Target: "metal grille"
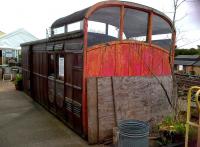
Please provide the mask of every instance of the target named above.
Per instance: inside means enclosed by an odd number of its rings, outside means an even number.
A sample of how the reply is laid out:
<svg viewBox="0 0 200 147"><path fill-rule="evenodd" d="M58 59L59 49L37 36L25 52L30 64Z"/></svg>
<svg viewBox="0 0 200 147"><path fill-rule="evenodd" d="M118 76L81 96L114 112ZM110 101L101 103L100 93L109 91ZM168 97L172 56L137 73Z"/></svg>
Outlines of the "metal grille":
<svg viewBox="0 0 200 147"><path fill-rule="evenodd" d="M81 116L81 104L77 102L73 101L73 110L74 116L75 114L78 118L79 117Z"/></svg>
<svg viewBox="0 0 200 147"><path fill-rule="evenodd" d="M65 100L65 106L67 110L72 112L72 99L66 97Z"/></svg>

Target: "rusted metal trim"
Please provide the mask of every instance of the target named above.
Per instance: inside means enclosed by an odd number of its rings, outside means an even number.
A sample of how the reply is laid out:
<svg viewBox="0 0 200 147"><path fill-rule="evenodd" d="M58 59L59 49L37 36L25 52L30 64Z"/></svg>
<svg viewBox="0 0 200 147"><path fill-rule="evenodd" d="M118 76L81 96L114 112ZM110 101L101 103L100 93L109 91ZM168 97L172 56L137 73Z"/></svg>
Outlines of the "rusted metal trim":
<svg viewBox="0 0 200 147"><path fill-rule="evenodd" d="M121 42L123 39L124 25L124 6L121 6L120 9L120 33L119 36Z"/></svg>
<svg viewBox="0 0 200 147"><path fill-rule="evenodd" d="M153 14L157 15L164 19L169 24L174 31L176 29L174 28L173 27L172 21L168 17L168 16L163 13L158 11L157 13L156 11L158 10L152 9L154 8L149 7L134 3L121 2L115 1L108 1L104 2L101 2L96 4L92 6L91 7L88 11L85 16L85 18L89 18L95 11L101 8L108 7L119 7L123 6L129 8L143 11L148 13L153 12Z"/></svg>
<svg viewBox="0 0 200 147"><path fill-rule="evenodd" d="M88 124L87 115L88 117L87 110L87 99L86 94L87 96L86 89L86 76L87 66L86 68L87 62L86 64L87 60L87 56L86 54L87 48L88 34L87 29L88 31L88 20L86 17L84 20L84 42L83 57L83 68L84 66L83 71L83 84L82 99L82 117L83 133L86 137L88 133Z"/></svg>
<svg viewBox="0 0 200 147"><path fill-rule="evenodd" d="M135 43L139 45L145 45L143 46L153 47L157 49L161 50L166 53L169 54L169 51L160 47L160 46L152 44L150 45L147 43L142 42L138 41L133 40L135 41L130 40L132 41L128 40L124 40L122 41L113 41L106 43L104 43L92 46L86 49L88 50L85 52L88 52L92 50L94 50L101 47L106 47L109 43L109 45L118 44L126 44Z"/></svg>
<svg viewBox="0 0 200 147"><path fill-rule="evenodd" d="M146 38L147 42L148 43L151 45L152 39L152 22L153 12L150 12L148 16L148 21L147 34L147 40Z"/></svg>

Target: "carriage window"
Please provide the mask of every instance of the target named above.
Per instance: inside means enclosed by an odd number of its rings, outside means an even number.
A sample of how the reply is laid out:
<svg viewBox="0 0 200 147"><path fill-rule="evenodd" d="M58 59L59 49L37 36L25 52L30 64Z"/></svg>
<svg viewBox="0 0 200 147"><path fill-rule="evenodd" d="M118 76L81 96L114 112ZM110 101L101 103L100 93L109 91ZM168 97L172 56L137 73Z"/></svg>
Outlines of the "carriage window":
<svg viewBox="0 0 200 147"><path fill-rule="evenodd" d="M69 32L81 30L83 29L83 21L79 21L79 22L72 23L67 25L67 32Z"/></svg>
<svg viewBox="0 0 200 147"><path fill-rule="evenodd" d="M152 43L168 50L170 49L172 41L172 30L170 26L165 20L160 17L156 15L153 16L152 29Z"/></svg>
<svg viewBox="0 0 200 147"><path fill-rule="evenodd" d="M92 21L88 21L88 32L94 33L105 34L106 34L106 24L104 23Z"/></svg>
<svg viewBox="0 0 200 147"><path fill-rule="evenodd" d="M119 36L119 28L116 27L111 25L108 25L108 35L113 37L118 38Z"/></svg>
<svg viewBox="0 0 200 147"><path fill-rule="evenodd" d="M60 34L65 33L65 26L61 26L63 27L55 28L53 30L53 34L56 35Z"/></svg>
<svg viewBox="0 0 200 147"><path fill-rule="evenodd" d="M124 21L124 32L123 39L134 40L140 41L144 41L145 43L147 36L148 20L148 13L141 11L128 8L125 8Z"/></svg>
<svg viewBox="0 0 200 147"><path fill-rule="evenodd" d="M88 46L90 46L102 43L119 40L119 36L120 20L120 8L118 7L104 7L106 8L102 8L96 11L89 17L88 26Z"/></svg>
<svg viewBox="0 0 200 147"><path fill-rule="evenodd" d="M55 75L54 64L54 55L53 54L49 54L48 57L48 75L50 76L54 76Z"/></svg>
<svg viewBox="0 0 200 147"><path fill-rule="evenodd" d="M64 80L64 55L58 55L57 58L57 79Z"/></svg>

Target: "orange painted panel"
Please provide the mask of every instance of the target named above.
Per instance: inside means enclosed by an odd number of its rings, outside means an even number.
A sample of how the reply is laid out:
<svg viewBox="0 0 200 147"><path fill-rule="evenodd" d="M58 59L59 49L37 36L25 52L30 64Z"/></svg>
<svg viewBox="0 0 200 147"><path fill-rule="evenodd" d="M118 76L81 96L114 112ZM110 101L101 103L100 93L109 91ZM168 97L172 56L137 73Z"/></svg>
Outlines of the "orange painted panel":
<svg viewBox="0 0 200 147"><path fill-rule="evenodd" d="M104 76L110 76L115 75L115 62L116 58L115 57L116 51L115 46L108 46L102 49L102 64L101 75Z"/></svg>
<svg viewBox="0 0 200 147"><path fill-rule="evenodd" d="M152 48L153 50L153 61L152 70L154 75L158 75L158 76L162 75L163 63L162 51L154 48Z"/></svg>
<svg viewBox="0 0 200 147"><path fill-rule="evenodd" d="M165 53L163 55L163 75L167 75L171 74L171 69L169 61L169 54Z"/></svg>
<svg viewBox="0 0 200 147"><path fill-rule="evenodd" d="M117 44L116 47L116 71L115 75L118 76L125 75L123 76L128 76L129 74L129 44Z"/></svg>
<svg viewBox="0 0 200 147"><path fill-rule="evenodd" d="M152 58L153 60L152 56L153 58L152 54L152 51L151 47L145 46L143 46L142 49L142 63L141 68L142 68L141 72L141 76L147 76L152 75Z"/></svg>
<svg viewBox="0 0 200 147"><path fill-rule="evenodd" d="M133 65L129 68L133 68L130 70L133 70L133 74L130 75L137 76L141 75L141 69L142 69L141 65L142 59L142 55L141 46L137 44L133 45L132 46L131 51L134 52L130 54L133 55L133 59L135 60L131 61L133 63L130 65Z"/></svg>
<svg viewBox="0 0 200 147"><path fill-rule="evenodd" d="M101 72L102 58L101 60L102 56L102 51L101 53L102 48L99 48L92 50L89 52L88 51L87 58L87 64L86 69L87 73L86 77L95 76L99 76Z"/></svg>
<svg viewBox="0 0 200 147"><path fill-rule="evenodd" d="M107 76L146 76L159 75L157 76L164 75L170 75L171 73L168 58L168 53L159 48L154 47L139 43L133 43L135 42L131 43L120 43L112 44L105 46L97 46L96 48L92 48L88 49L86 59L87 59L86 64L87 62L86 71L86 77Z"/></svg>

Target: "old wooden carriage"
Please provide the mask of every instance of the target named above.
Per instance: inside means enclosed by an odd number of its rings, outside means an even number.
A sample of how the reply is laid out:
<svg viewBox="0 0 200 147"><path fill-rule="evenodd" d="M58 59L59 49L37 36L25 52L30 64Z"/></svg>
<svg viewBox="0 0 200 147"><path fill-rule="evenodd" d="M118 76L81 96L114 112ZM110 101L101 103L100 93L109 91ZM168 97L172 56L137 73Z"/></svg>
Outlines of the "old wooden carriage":
<svg viewBox="0 0 200 147"><path fill-rule="evenodd" d="M169 18L162 13L149 7L129 2L108 1L98 3L88 8L59 19L54 22L51 27L51 35L49 38L33 42L22 44L22 57L23 79L24 91L30 95L35 100L53 113L67 124L74 130L83 136L88 137L89 143L94 143L102 141L112 133L112 128L120 119L129 119L134 118L153 122L160 119L163 115L167 115L170 111L169 100L172 90L172 83L170 63L173 63L173 59L175 36L175 31Z"/></svg>

